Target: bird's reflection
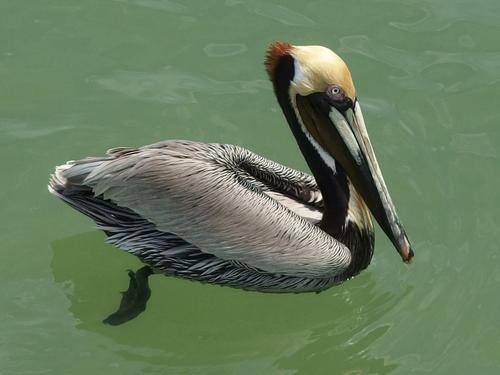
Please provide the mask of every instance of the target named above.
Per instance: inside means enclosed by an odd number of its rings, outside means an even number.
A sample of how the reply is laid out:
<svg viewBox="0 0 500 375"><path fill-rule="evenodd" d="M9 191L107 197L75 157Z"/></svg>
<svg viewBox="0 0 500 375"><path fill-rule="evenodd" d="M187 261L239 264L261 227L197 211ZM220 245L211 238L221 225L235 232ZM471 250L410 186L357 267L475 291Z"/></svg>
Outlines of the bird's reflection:
<svg viewBox="0 0 500 375"><path fill-rule="evenodd" d="M120 325L134 319L146 309L147 301L149 300L151 293L149 286L149 276L154 273L151 267L145 266L136 271L128 270L129 282L128 290L122 292L122 298L118 310L107 317L103 322L104 323L112 325Z"/></svg>
<svg viewBox="0 0 500 375"><path fill-rule="evenodd" d="M103 234L98 231L80 234L52 242L53 255L52 266L55 281L63 286L70 303L69 309L78 321L78 328L107 336L119 345L110 349L134 361L143 361L151 366L159 366L196 373L215 373L237 371L243 366L257 369L261 372L308 374L314 361L321 368L331 368L334 373L387 373L397 368L398 364L376 356L372 347L389 328L385 315L389 314L403 296L378 289L369 272L321 294L281 295L253 293L153 275L150 280L152 296L145 313L127 324L113 328L102 323L102 319L116 308L120 300L119 291L125 289L128 283L126 269L138 269L142 266L136 258L103 243ZM205 371L208 365L213 371Z"/></svg>

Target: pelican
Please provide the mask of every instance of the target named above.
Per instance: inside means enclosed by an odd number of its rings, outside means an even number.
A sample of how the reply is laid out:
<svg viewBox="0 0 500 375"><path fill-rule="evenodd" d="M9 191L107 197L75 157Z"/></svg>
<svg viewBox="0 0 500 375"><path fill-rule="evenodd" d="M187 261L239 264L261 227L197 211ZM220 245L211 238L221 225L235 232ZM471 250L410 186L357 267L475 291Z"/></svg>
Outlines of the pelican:
<svg viewBox="0 0 500 375"><path fill-rule="evenodd" d="M80 212L90 217L107 236L110 243L138 257L146 266L136 273L130 272L130 284L120 307L122 316L107 323L118 324L129 319L122 313L133 305L131 315L135 316L142 311L149 296L146 277L154 273L262 292L318 292L351 278L369 265L374 251L374 231L372 214L405 262L410 262L414 254L407 236L394 207L370 142L350 71L344 61L330 49L320 46L297 46L284 42L274 42L268 49L265 66L281 109L313 176L284 166L235 145L169 140L138 148L113 148L103 157L91 157L57 166L49 182L49 191Z"/></svg>

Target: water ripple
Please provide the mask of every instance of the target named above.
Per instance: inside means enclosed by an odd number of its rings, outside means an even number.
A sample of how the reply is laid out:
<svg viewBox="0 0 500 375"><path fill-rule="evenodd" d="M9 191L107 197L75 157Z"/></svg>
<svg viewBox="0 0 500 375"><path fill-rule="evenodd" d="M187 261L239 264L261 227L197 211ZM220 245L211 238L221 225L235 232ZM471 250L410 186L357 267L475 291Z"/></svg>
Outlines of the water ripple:
<svg viewBox="0 0 500 375"><path fill-rule="evenodd" d="M271 2L232 0L226 0L226 6L242 5L247 8L248 11L264 17L270 18L283 24L291 26L300 26L307 27L314 26L316 22L304 15L281 5L272 4Z"/></svg>
<svg viewBox="0 0 500 375"><path fill-rule="evenodd" d="M0 118L0 134L4 135L8 137L20 139L28 139L42 137L50 135L73 128L73 126L69 125L56 126L31 122L24 122L17 120L12 119Z"/></svg>
<svg viewBox="0 0 500 375"><path fill-rule="evenodd" d="M267 81L261 80L251 80L219 81L207 77L190 75L179 71L172 67L167 67L157 73L128 71L119 70L108 76L92 76L88 78L89 82L99 85L106 89L118 92L125 95L139 100L156 101L168 103L197 103L195 93L209 93L213 95L242 94L254 94L264 89L269 89Z"/></svg>
<svg viewBox="0 0 500 375"><path fill-rule="evenodd" d="M399 22L390 22L390 25L401 30L412 32L427 32L431 31L436 32L441 31L449 27L454 23L462 21L470 22L497 27L500 22L500 8L498 3L494 5L491 1L487 5L489 11L485 12L485 8L478 5L472 6L469 1L455 1L451 7L449 2L435 1L408 0L404 3L417 7L423 11L424 16L416 21L407 23ZM491 9L492 5L498 9Z"/></svg>
<svg viewBox="0 0 500 375"><path fill-rule="evenodd" d="M241 43L211 43L206 45L203 49L206 55L210 57L225 57L234 56L245 52L249 49L245 44Z"/></svg>
<svg viewBox="0 0 500 375"><path fill-rule="evenodd" d="M390 77L394 84L407 89L425 89L435 91L457 92L466 88L475 88L494 83L500 80L500 53L486 52L480 52L474 53L470 51L465 52L425 51L419 54L392 47L371 39L365 35L353 35L340 38L340 51L344 53L357 53L398 70L404 74ZM453 70L453 74L448 73Z"/></svg>
<svg viewBox="0 0 500 375"><path fill-rule="evenodd" d="M169 0L113 0L121 3L126 3L132 5L137 6L163 11L174 13L184 13L189 9L185 5Z"/></svg>
<svg viewBox="0 0 500 375"><path fill-rule="evenodd" d="M452 149L458 153L464 153L479 156L493 158L497 158L497 153L495 148L491 141L491 137L485 133L478 133L476 134L454 134L451 141L450 145Z"/></svg>

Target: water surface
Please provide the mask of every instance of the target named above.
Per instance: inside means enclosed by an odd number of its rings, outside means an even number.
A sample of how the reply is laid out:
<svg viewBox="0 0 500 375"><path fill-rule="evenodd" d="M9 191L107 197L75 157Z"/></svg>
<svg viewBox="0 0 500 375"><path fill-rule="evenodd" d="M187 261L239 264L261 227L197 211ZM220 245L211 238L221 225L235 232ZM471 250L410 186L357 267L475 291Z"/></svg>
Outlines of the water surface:
<svg viewBox="0 0 500 375"><path fill-rule="evenodd" d="M0 158L2 162L0 296L0 363L2 374L409 374L500 374L499 273L500 212L498 163L500 140L498 101L500 94L500 4L496 1L438 1L390 0L339 2L325 1L171 1L167 0L67 1L0 1ZM152 296L147 312L128 324L116 328L103 325L100 321L115 309L128 282L125 269L141 267L138 260L104 243L105 238L87 219L48 195L45 182L54 166L66 160L101 154L113 146L136 146L170 138L234 143L298 169L308 170L282 117L263 68L264 50L276 38L299 44L323 44L339 52L351 67L369 131L386 180L416 252L416 264L406 267L378 229L375 258L368 270L347 283L318 295L266 295L160 277L151 278Z"/></svg>

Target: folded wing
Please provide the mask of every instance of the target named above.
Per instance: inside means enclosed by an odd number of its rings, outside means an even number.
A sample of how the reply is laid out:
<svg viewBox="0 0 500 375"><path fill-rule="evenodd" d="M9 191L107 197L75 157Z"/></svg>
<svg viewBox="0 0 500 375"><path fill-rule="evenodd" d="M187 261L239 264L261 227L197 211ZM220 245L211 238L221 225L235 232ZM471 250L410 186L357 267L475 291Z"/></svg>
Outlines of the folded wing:
<svg viewBox="0 0 500 375"><path fill-rule="evenodd" d="M350 253L344 246L314 225L321 218L322 206L321 195L312 177L265 159L237 146L180 141L167 141L137 149L114 149L107 158L81 160L61 167L54 177L55 185L64 186L66 191L78 195L78 191L87 191L87 199L98 212L99 201L119 207L125 212L135 214L158 231L178 240L183 252L200 252L214 256L222 262L229 262L268 273L301 277L320 278L333 277L343 272L350 262ZM163 249L157 256L173 257Z"/></svg>

